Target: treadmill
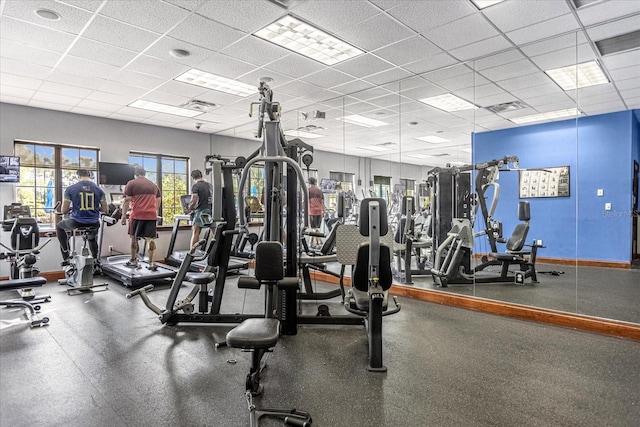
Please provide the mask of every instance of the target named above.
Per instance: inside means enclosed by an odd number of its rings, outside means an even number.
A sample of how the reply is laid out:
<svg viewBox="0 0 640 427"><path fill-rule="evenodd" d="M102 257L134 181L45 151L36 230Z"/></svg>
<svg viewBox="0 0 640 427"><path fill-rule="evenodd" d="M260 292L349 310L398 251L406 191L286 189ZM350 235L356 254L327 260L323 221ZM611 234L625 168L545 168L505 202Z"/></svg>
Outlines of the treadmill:
<svg viewBox="0 0 640 427"><path fill-rule="evenodd" d="M100 260L100 266L102 274L121 282L127 287L138 287L154 283L156 284L165 282L170 283L177 273L177 269L163 264L155 263L158 268L154 271L148 269L148 258L139 261L137 268L124 266L130 258L129 254L116 255L103 257L101 255L104 229L109 226L111 217L102 214L101 219L101 225L99 233L98 257Z"/></svg>
<svg viewBox="0 0 640 427"><path fill-rule="evenodd" d="M167 252L164 263L170 266L179 268L188 251L186 250L174 250L179 228L182 223L186 225L191 221L191 216L188 214L191 195L181 195L180 198L183 214L178 214L174 215L174 223ZM230 257L228 266L227 273L237 273L241 270L248 269L249 261L251 260L240 258ZM204 272L208 266L206 257L200 261L193 261L190 266L190 271L197 272ZM211 232L211 228L206 228L204 238L208 243ZM197 249L195 257L200 258L205 254L203 250Z"/></svg>

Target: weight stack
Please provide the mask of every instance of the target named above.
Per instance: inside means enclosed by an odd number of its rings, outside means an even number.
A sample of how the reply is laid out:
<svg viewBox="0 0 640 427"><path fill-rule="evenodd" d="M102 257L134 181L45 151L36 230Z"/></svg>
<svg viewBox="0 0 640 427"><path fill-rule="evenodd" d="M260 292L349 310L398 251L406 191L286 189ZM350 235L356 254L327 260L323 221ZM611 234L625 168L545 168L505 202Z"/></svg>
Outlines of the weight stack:
<svg viewBox="0 0 640 427"><path fill-rule="evenodd" d="M278 281L277 286L277 316L281 323L281 335L297 335L297 295L300 286L298 277L287 277Z"/></svg>

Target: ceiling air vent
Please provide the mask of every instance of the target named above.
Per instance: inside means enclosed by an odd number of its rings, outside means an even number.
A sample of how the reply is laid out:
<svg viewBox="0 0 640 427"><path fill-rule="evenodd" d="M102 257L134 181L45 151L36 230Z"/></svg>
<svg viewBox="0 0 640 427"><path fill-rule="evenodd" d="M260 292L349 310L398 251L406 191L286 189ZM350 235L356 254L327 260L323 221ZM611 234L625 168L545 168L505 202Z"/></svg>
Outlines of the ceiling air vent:
<svg viewBox="0 0 640 427"><path fill-rule="evenodd" d="M430 154L430 156L435 157L442 157L449 156L449 154L447 153L440 153L436 154Z"/></svg>
<svg viewBox="0 0 640 427"><path fill-rule="evenodd" d="M586 6L590 5L594 3L599 3L603 0L573 0L573 2L575 6L576 9L579 9Z"/></svg>
<svg viewBox="0 0 640 427"><path fill-rule="evenodd" d="M182 108L184 108L196 111L207 112L213 110L216 106L216 104L198 100L191 100L186 103L181 105Z"/></svg>
<svg viewBox="0 0 640 427"><path fill-rule="evenodd" d="M483 108L494 113L504 113L502 112L524 109L529 107L528 105L520 101L515 101L511 102L503 103Z"/></svg>
<svg viewBox="0 0 640 427"><path fill-rule="evenodd" d="M594 42L601 55L604 56L628 50L636 49L640 47L640 30L632 32L601 40Z"/></svg>
<svg viewBox="0 0 640 427"><path fill-rule="evenodd" d="M316 132L325 129L322 127L311 124L301 127L297 128L298 131L312 132Z"/></svg>

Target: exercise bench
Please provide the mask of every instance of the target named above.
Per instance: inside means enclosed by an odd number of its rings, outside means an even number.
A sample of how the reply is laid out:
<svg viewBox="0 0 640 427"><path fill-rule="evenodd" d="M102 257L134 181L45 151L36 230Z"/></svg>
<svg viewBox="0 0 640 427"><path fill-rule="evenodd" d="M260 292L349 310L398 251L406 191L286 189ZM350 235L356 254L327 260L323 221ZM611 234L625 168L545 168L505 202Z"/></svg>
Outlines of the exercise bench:
<svg viewBox="0 0 640 427"><path fill-rule="evenodd" d="M48 317L39 318L36 312L40 310L40 305L34 305L28 302L19 300L11 300L7 301L0 301L0 306L13 307L23 307L26 315L30 322L31 327L46 325L49 321ZM28 289L35 287L41 287L46 283L46 279L43 277L30 277L32 278L14 279L0 281L0 291Z"/></svg>

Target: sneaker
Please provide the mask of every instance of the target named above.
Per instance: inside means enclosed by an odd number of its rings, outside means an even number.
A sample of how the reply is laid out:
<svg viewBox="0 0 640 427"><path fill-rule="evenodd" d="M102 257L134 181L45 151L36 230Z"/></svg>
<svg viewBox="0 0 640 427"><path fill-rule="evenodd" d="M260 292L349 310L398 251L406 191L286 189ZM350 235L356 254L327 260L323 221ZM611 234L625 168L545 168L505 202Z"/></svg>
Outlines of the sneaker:
<svg viewBox="0 0 640 427"><path fill-rule="evenodd" d="M70 257L65 259L61 262L61 266L63 267L67 266L71 264L72 258Z"/></svg>
<svg viewBox="0 0 640 427"><path fill-rule="evenodd" d="M151 271L156 271L158 270L158 266L154 264L155 265L149 265L147 268Z"/></svg>
<svg viewBox="0 0 640 427"><path fill-rule="evenodd" d="M136 268L138 267L138 264L137 260L128 260L124 265L125 267Z"/></svg>

